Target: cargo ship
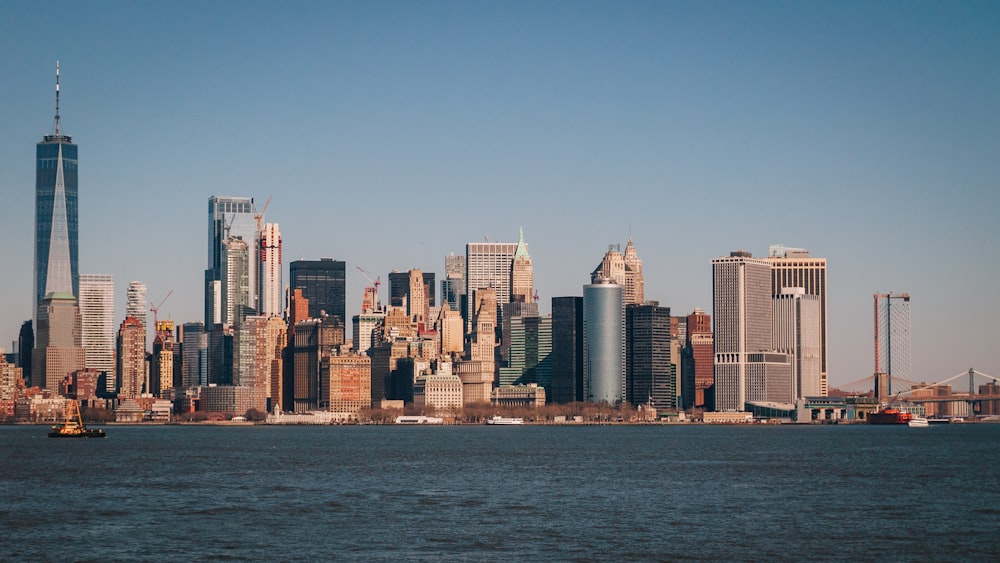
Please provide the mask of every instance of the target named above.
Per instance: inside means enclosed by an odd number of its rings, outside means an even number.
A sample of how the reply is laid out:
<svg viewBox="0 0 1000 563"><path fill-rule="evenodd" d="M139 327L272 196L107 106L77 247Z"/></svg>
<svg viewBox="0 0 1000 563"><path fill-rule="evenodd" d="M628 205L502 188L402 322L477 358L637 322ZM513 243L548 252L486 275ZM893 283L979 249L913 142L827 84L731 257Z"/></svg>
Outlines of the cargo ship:
<svg viewBox="0 0 1000 563"><path fill-rule="evenodd" d="M868 424L908 424L913 417L912 413L902 411L895 407L886 407L872 413L868 417Z"/></svg>
<svg viewBox="0 0 1000 563"><path fill-rule="evenodd" d="M94 438L101 438L105 437L105 432L101 429L87 429L83 423L78 401L72 399L67 401L64 422L52 427L52 431L48 433L48 437L59 438L71 438L75 437Z"/></svg>

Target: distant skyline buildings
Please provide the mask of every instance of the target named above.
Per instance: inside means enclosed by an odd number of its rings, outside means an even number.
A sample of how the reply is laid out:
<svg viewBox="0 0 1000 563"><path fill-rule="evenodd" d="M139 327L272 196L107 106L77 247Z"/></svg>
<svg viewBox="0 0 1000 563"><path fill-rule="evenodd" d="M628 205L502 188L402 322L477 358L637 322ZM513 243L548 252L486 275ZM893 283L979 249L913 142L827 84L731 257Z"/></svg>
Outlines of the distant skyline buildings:
<svg viewBox="0 0 1000 563"><path fill-rule="evenodd" d="M224 322L222 281L224 276L225 265L223 257L227 240L237 238L246 241L253 249L249 262L249 269L246 274L249 284L250 296L256 296L256 256L257 224L254 215L254 200L250 197L210 196L208 203L208 265L205 271L205 327L210 327ZM256 303L250 303L251 307L256 308Z"/></svg>

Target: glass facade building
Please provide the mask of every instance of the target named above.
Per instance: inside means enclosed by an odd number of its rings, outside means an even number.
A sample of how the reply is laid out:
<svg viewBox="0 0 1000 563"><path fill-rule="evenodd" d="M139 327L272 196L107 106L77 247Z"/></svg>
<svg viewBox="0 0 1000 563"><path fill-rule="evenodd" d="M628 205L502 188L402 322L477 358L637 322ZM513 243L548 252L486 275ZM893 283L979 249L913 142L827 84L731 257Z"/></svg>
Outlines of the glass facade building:
<svg viewBox="0 0 1000 563"><path fill-rule="evenodd" d="M346 280L345 275L346 263L328 258L324 258L320 260L300 260L291 262L289 267L291 292L299 288L304 296L308 301L308 317L317 319L321 318L323 312L330 316L336 316L346 327Z"/></svg>
<svg viewBox="0 0 1000 563"><path fill-rule="evenodd" d="M44 136L43 141L36 145L35 254L34 265L34 312L37 320L37 310L46 295L54 292L79 296L78 226L78 151L70 136L58 134L58 129L57 134Z"/></svg>
<svg viewBox="0 0 1000 563"><path fill-rule="evenodd" d="M596 283L583 286L583 363L586 400L592 402L606 402L612 405L620 404L626 397L626 351L624 297L624 287L601 277Z"/></svg>
<svg viewBox="0 0 1000 563"><path fill-rule="evenodd" d="M205 275L205 323L206 327L225 322L222 301L222 282L226 265L224 258L224 252L226 241L231 238L240 238L252 248L247 273L249 293L253 302L249 304L252 309L257 310L256 297L257 264L258 260L256 249L257 228L255 219L253 198L243 197L210 196L208 208L208 263Z"/></svg>

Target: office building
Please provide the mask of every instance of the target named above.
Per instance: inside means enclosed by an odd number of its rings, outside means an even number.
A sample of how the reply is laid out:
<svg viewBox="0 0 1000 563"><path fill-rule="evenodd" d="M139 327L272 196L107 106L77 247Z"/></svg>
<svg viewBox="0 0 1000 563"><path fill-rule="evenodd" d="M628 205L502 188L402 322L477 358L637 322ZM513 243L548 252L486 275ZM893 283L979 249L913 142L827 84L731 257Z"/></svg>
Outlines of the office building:
<svg viewBox="0 0 1000 563"><path fill-rule="evenodd" d="M171 319L162 321L156 320L155 332L149 366L149 384L147 392L162 398L168 390L173 388L174 374L174 359L176 343L174 337L175 324Z"/></svg>
<svg viewBox="0 0 1000 563"><path fill-rule="evenodd" d="M345 262L326 258L318 260L299 260L290 262L290 290L301 290L301 294L308 302L308 312L309 318L320 319L324 314L337 317L342 324L346 324L346 293Z"/></svg>
<svg viewBox="0 0 1000 563"><path fill-rule="evenodd" d="M553 297L551 301L552 313L552 350L551 354L552 376L551 388L549 396L552 402L561 403L584 401L583 388L583 313L582 297L576 296L567 297Z"/></svg>
<svg viewBox="0 0 1000 563"><path fill-rule="evenodd" d="M788 355L790 360L792 391L793 399L825 396L823 392L821 372L821 315L820 298L815 295L808 295L803 288L784 287L780 295L773 296L772 346L774 350Z"/></svg>
<svg viewBox="0 0 1000 563"><path fill-rule="evenodd" d="M32 384L57 394L59 384L65 377L79 370L85 369L86 361L86 354L81 341L81 321L76 299L71 294L58 292L47 295L38 311L38 329L32 354Z"/></svg>
<svg viewBox="0 0 1000 563"><path fill-rule="evenodd" d="M348 419L352 418L356 419L360 411L371 408L371 358L366 355L350 353L325 356L321 367L324 376L328 377L329 401L329 410L340 418Z"/></svg>
<svg viewBox="0 0 1000 563"><path fill-rule="evenodd" d="M78 237L78 157L77 145L72 143L71 136L61 133L59 106L59 62L56 66L54 134L43 136L43 140L36 145L36 167L34 257L34 287L33 314L36 320L35 327L39 326L39 310L46 296L54 293L79 296Z"/></svg>
<svg viewBox="0 0 1000 563"><path fill-rule="evenodd" d="M17 345L18 351L17 364L22 370L22 376L28 384L33 385L31 369L32 363L32 354L35 344L33 324L32 320L27 320L22 323L19 331Z"/></svg>
<svg viewBox="0 0 1000 563"><path fill-rule="evenodd" d="M671 322L670 309L652 302L641 305L630 305L626 307L626 338L627 348L626 359L627 401L634 406L651 405L658 410L677 410L677 395L676 372L672 363L671 348Z"/></svg>
<svg viewBox="0 0 1000 563"><path fill-rule="evenodd" d="M86 353L86 368L105 374L106 391L113 392L116 379L115 371L116 367L115 344L116 328L114 318L114 283L112 275L81 275L79 279L79 297L78 302L81 320L81 344Z"/></svg>
<svg viewBox="0 0 1000 563"><path fill-rule="evenodd" d="M117 339L118 361L117 371L119 380L118 396L122 399L139 397L145 390L146 376L145 347L145 330L139 320L128 315L122 323L119 330Z"/></svg>
<svg viewBox="0 0 1000 563"><path fill-rule="evenodd" d="M827 259L811 257L809 251L802 249L785 247L781 245L770 245L768 261L771 265L772 286L771 291L774 296L781 295L784 288L802 288L806 295L817 296L820 308L820 396L827 396L829 388L828 379L828 365L827 342L828 338L827 303Z"/></svg>
<svg viewBox="0 0 1000 563"><path fill-rule="evenodd" d="M518 245L514 243L484 242L480 243L467 243L466 248L466 294L472 296L476 290L485 289L492 289L496 296L496 303L498 307L510 302L512 283L513 261ZM473 312L476 306L474 299L470 297L467 301L465 315L467 332L473 332ZM498 309L497 316L501 313Z"/></svg>
<svg viewBox="0 0 1000 563"><path fill-rule="evenodd" d="M910 335L910 295L906 293L875 293L874 298L874 334L875 374L884 374L885 386L876 385L876 397L890 397L894 394L906 389L912 383Z"/></svg>
<svg viewBox="0 0 1000 563"><path fill-rule="evenodd" d="M282 242L280 230L278 224L270 223L263 225L262 229L258 234L258 250L259 262L257 287L258 291L257 305L258 313L266 317L282 315L283 311L282 297L283 293L282 276Z"/></svg>
<svg viewBox="0 0 1000 563"><path fill-rule="evenodd" d="M223 272L227 268L223 257L226 241L234 238L241 239L252 245L248 265L249 295L256 297L257 264L258 259L254 243L257 239L257 224L254 212L253 198L221 196L210 196L208 204L208 264L205 274L205 326L208 331L214 324L223 324L222 291ZM249 306L256 310L256 302L251 302Z"/></svg>
<svg viewBox="0 0 1000 563"><path fill-rule="evenodd" d="M498 386L533 384L537 384L547 389L552 385L552 316L541 317L537 313L532 315L513 315L504 320L505 330L504 337L507 348L504 364L499 368Z"/></svg>
<svg viewBox="0 0 1000 563"><path fill-rule="evenodd" d="M276 407L280 410L285 393L284 384L284 363L287 338L287 325L281 317L271 316L267 320L265 329L266 333L265 338L266 361L267 395L268 402L267 406L268 412L272 412Z"/></svg>
<svg viewBox="0 0 1000 563"><path fill-rule="evenodd" d="M376 331L380 331L382 327L386 315L384 311L378 310L357 315L352 318L353 332L353 337L352 341L354 350L360 354L365 354L372 348Z"/></svg>
<svg viewBox="0 0 1000 563"><path fill-rule="evenodd" d="M597 278L596 283L583 286L583 346L584 394L588 402L605 402L611 405L620 405L626 398L626 352L624 296L624 287L606 278Z"/></svg>
<svg viewBox="0 0 1000 563"><path fill-rule="evenodd" d="M770 262L766 259L755 259L750 252L734 251L729 256L712 259L713 281L715 367L715 391L716 409L723 411L744 411L747 401L766 401L786 404L792 402L790 366L786 355L772 352L772 310Z"/></svg>
<svg viewBox="0 0 1000 563"><path fill-rule="evenodd" d="M626 245L626 251L622 253L618 244L609 245L609 248L601 262L591 274L592 283L597 283L598 278L609 279L624 288L624 295L625 305L644 303L644 276L642 262L638 257L633 241L630 237Z"/></svg>
<svg viewBox="0 0 1000 563"><path fill-rule="evenodd" d="M511 287L511 302L530 303L534 303L533 270L532 260L528 252L527 246L524 240L523 229L519 230L519 239L514 254L512 262Z"/></svg>
<svg viewBox="0 0 1000 563"><path fill-rule="evenodd" d="M200 322L186 323L182 325L183 340L182 345L182 353L181 384L184 389L208 385L208 335L205 330L204 324Z"/></svg>

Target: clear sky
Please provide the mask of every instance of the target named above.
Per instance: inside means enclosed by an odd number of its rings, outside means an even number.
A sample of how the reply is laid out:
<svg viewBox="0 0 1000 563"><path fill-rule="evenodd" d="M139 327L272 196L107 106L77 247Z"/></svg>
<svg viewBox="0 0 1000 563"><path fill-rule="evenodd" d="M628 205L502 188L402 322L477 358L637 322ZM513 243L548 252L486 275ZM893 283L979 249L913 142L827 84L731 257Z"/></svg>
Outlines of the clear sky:
<svg viewBox="0 0 1000 563"><path fill-rule="evenodd" d="M173 290L159 316L181 322L202 320L208 196L273 197L265 220L281 224L285 260L337 258L348 262L348 316L358 312L365 280L355 265L380 275L416 267L442 276L445 255L481 239L514 242L523 225L544 312L552 296L578 295L609 245L633 238L645 266L646 295L680 314L711 307L711 259L741 248L763 257L770 243L806 248L829 261L830 382L836 386L872 373L872 294L877 291L911 292L913 370L917 379L940 380L972 367L1000 377L1000 225L1000 3L899 1L629 2L548 1L370 2L9 2L0 3L0 285L0 346L9 349L22 321L31 318L35 143L53 130L55 60L62 61L62 129L80 146L80 272L114 274L120 322L128 281L143 280L154 303Z"/></svg>

